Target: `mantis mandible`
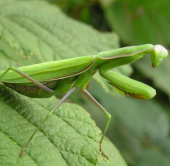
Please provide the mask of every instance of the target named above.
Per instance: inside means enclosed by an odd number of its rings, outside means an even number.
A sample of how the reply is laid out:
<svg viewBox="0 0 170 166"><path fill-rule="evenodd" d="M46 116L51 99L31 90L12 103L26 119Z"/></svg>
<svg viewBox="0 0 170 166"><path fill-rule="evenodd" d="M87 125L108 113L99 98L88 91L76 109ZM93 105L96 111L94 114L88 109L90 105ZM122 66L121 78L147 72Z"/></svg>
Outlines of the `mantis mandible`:
<svg viewBox="0 0 170 166"><path fill-rule="evenodd" d="M65 95L59 102L46 116L29 139L21 151L20 156L22 157L27 146L36 133L49 116L69 97L76 88L81 88L84 94L100 108L104 113L107 116L108 120L102 136L99 143L99 149L102 154L107 157L102 150L101 146L102 142L110 123L111 116L94 98L86 89L87 86L94 74L98 71L100 75L108 81L112 85L118 89L124 92L126 95L141 99L149 99L155 96L156 92L153 88L145 84L138 81L133 80L127 77L115 72L110 69L112 69L119 66L132 63L143 57L143 55L149 54L151 57L152 65L155 69L168 55L168 51L162 46L160 45L144 44L146 45L132 46L112 50L108 51L104 51L92 56L87 56L63 60L43 63L27 66L16 68L14 67L10 67L6 70L0 72L0 81L5 85L23 95L34 98L47 98L52 96L62 91Z"/></svg>

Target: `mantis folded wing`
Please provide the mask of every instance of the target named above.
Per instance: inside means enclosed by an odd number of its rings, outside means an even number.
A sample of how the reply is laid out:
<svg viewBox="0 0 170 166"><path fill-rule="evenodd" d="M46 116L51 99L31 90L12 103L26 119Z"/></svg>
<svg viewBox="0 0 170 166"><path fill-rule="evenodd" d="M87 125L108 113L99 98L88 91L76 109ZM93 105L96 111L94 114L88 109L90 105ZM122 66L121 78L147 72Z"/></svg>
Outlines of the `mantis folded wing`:
<svg viewBox="0 0 170 166"><path fill-rule="evenodd" d="M3 84L24 95L35 98L43 98L50 97L60 92L66 93L65 95L55 107L49 112L36 130L28 140L26 144L22 150L20 156L23 156L25 150L28 144L42 125L46 120L73 92L77 88L81 88L86 96L98 106L104 113L108 119L104 132L99 143L99 149L104 156L107 157L102 150L101 146L102 142L110 123L111 116L93 97L86 89L87 86L90 81L95 73L99 71L100 75L108 81L112 85L126 94L135 98L144 99L149 99L155 96L156 92L153 88L140 82L131 79L113 71L110 69L123 65L133 63L147 54L151 55L152 65L153 67L157 67L168 55L168 52L163 46L159 45L146 44L137 46L126 47L109 51L105 51L93 56L88 56L57 61L42 63L18 68L11 67L4 71L0 71L0 80Z"/></svg>

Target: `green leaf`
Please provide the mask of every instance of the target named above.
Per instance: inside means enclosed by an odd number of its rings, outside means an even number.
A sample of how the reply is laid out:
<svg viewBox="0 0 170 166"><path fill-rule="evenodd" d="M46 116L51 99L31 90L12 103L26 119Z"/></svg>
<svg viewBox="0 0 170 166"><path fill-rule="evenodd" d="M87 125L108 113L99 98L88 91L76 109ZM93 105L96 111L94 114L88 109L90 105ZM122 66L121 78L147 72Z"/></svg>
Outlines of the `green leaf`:
<svg viewBox="0 0 170 166"><path fill-rule="evenodd" d="M65 102L59 108L45 123L37 133L28 146L23 157L21 159L19 156L22 148L28 139L32 134L46 115L56 104L59 101L54 97L47 99L32 99L19 94L3 86L0 86L0 116L0 165L7 165L22 166L26 164L27 166L40 165L52 166L57 164L61 166L67 166L84 165L93 166L97 165L103 166L108 165L109 161L100 154L99 149L99 141L101 137L101 131L96 127L95 123L91 119L88 113L80 107L74 104ZM110 165L115 166L126 166L126 165L119 153L109 140L104 140L103 146L103 150L108 156L110 160Z"/></svg>
<svg viewBox="0 0 170 166"><path fill-rule="evenodd" d="M5 54L8 48L1 48L1 52L5 55L11 57L19 57L28 59L20 64L14 64L18 66L25 63L29 64L29 58L35 59L34 63L47 61L58 60L62 59L71 58L88 55L92 55L104 50L113 49L118 47L118 38L116 34L112 33L101 33L89 26L85 25L65 16L57 7L44 2L30 1L3 1L1 0L0 7L0 13L1 17L0 22L0 36L2 41L16 53L16 55L11 55ZM8 67L8 61L6 65Z"/></svg>
<svg viewBox="0 0 170 166"><path fill-rule="evenodd" d="M145 150L143 154L141 155L141 159L138 164L140 166L152 166L150 165L158 166L162 165L163 166L169 166L170 160L169 156L168 155L164 155L159 152L154 152L150 150L149 152L149 150Z"/></svg>
<svg viewBox="0 0 170 166"><path fill-rule="evenodd" d="M168 45L170 43L169 36L169 25L168 19L169 21L170 11L168 10L169 6L169 2L168 0L156 1L151 1L145 0L141 1L131 0L125 1L127 0L121 0L112 2L112 0L110 0L110 3L106 3L105 0L101 0L104 11L107 19L110 26L113 30L114 31L118 33L122 41L128 44L138 44L149 43L156 44L161 43L159 36L156 29L160 32L160 36L162 39L164 45ZM154 20L156 25L155 27L154 22ZM154 15L154 19L153 21L153 17Z"/></svg>

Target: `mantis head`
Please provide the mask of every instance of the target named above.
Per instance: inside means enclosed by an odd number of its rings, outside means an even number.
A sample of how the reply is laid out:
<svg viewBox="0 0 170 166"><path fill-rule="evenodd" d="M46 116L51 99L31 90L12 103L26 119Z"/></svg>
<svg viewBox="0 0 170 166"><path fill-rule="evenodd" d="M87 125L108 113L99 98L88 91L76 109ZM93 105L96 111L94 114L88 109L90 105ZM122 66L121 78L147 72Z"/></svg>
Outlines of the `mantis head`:
<svg viewBox="0 0 170 166"><path fill-rule="evenodd" d="M151 55L152 64L153 68L158 67L163 60L168 57L168 51L161 45L157 45L153 46L153 47Z"/></svg>

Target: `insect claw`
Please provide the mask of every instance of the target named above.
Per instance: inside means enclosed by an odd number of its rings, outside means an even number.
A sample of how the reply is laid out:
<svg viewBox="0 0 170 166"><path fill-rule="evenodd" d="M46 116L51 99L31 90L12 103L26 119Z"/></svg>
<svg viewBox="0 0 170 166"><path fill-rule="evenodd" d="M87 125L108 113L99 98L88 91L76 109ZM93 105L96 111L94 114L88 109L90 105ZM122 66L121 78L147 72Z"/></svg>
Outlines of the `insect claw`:
<svg viewBox="0 0 170 166"><path fill-rule="evenodd" d="M24 154L25 148L25 147L24 147L21 152L20 155L21 158Z"/></svg>
<svg viewBox="0 0 170 166"><path fill-rule="evenodd" d="M103 157L105 157L108 161L109 158L100 148L100 151Z"/></svg>
<svg viewBox="0 0 170 166"><path fill-rule="evenodd" d="M69 99L66 99L64 102L72 103L73 102Z"/></svg>
<svg viewBox="0 0 170 166"><path fill-rule="evenodd" d="M151 65L153 66L151 67L156 68L154 64Z"/></svg>
<svg viewBox="0 0 170 166"><path fill-rule="evenodd" d="M128 93L124 92L126 98L128 98L130 95Z"/></svg>
<svg viewBox="0 0 170 166"><path fill-rule="evenodd" d="M112 84L108 81L107 79L107 83Z"/></svg>

